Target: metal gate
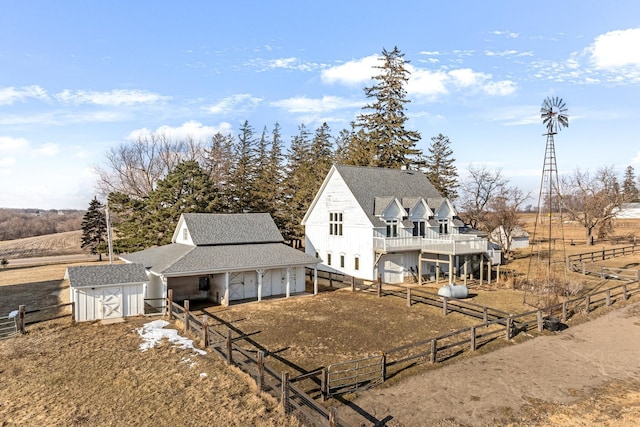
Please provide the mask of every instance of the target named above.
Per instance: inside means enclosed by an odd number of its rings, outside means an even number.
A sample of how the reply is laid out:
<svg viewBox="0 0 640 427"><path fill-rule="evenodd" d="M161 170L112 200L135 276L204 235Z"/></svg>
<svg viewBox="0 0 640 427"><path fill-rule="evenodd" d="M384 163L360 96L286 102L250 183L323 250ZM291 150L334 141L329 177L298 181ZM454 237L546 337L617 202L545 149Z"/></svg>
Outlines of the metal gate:
<svg viewBox="0 0 640 427"><path fill-rule="evenodd" d="M348 392L365 389L384 382L385 372L385 354L381 354L361 359L333 364L328 366L327 371L326 393L327 397Z"/></svg>
<svg viewBox="0 0 640 427"><path fill-rule="evenodd" d="M17 335L17 317L0 317L0 339L7 338L12 336Z"/></svg>

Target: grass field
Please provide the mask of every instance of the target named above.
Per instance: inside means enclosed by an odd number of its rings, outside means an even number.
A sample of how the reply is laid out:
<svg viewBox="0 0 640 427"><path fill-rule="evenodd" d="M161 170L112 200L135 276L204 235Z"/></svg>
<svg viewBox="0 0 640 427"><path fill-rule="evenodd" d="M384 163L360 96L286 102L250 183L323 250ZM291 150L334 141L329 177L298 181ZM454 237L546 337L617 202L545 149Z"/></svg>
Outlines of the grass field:
<svg viewBox="0 0 640 427"><path fill-rule="evenodd" d="M0 259L4 258L9 259L73 254L82 253L81 247L81 240L82 232L79 230L66 232L14 240L0 241Z"/></svg>

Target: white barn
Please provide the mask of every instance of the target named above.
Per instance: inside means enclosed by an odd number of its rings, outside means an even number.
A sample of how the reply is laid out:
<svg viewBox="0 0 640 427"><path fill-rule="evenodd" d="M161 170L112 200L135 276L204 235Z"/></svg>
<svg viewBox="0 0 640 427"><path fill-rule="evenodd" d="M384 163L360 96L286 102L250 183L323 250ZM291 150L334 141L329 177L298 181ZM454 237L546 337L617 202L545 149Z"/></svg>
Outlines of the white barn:
<svg viewBox="0 0 640 427"><path fill-rule="evenodd" d="M70 282L70 301L75 303L75 322L113 319L144 314L144 305L145 291L149 280L144 267L140 264L117 264L113 265L83 266L68 267L65 276Z"/></svg>
<svg viewBox="0 0 640 427"><path fill-rule="evenodd" d="M205 300L228 306L231 301L248 300L260 300L265 297L282 296L305 292L305 267L315 267L319 260L285 244L284 239L268 213L226 214L184 213L179 219L170 244L120 256L125 262L140 263L147 269L150 281L146 294L147 299L167 298L167 290L172 289L174 300Z"/></svg>

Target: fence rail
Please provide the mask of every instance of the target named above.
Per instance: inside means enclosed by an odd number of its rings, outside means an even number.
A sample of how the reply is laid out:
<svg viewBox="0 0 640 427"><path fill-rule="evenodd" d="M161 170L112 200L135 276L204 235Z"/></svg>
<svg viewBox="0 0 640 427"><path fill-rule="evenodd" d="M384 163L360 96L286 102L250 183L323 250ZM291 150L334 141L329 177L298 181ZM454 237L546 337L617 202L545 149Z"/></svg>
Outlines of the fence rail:
<svg viewBox="0 0 640 427"><path fill-rule="evenodd" d="M0 339L8 338L17 335L18 331L17 319L15 315L11 317L0 317Z"/></svg>

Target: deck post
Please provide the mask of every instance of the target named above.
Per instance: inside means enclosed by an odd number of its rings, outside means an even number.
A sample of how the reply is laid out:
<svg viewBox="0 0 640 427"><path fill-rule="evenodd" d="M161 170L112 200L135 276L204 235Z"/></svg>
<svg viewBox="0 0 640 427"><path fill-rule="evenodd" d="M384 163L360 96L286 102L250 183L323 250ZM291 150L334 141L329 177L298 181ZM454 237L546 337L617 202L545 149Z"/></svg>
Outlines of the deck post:
<svg viewBox="0 0 640 427"><path fill-rule="evenodd" d="M438 259L436 261L436 284L439 284L439 277L440 269L439 256L438 254Z"/></svg>
<svg viewBox="0 0 640 427"><path fill-rule="evenodd" d="M262 289L263 285L262 281L264 272L266 270L261 269L257 270L256 269L258 282L257 295L257 300L259 303L262 299Z"/></svg>
<svg viewBox="0 0 640 427"><path fill-rule="evenodd" d="M418 264L418 285L421 286L422 284L422 261L423 263L422 257L422 253L420 252L418 256L419 261Z"/></svg>
<svg viewBox="0 0 640 427"><path fill-rule="evenodd" d="M317 295L318 293L318 273L317 266L315 266L313 272L314 272L313 277L314 295Z"/></svg>
<svg viewBox="0 0 640 427"><path fill-rule="evenodd" d="M224 290L223 302L222 306L229 306L229 286L230 274L227 270L225 273Z"/></svg>
<svg viewBox="0 0 640 427"><path fill-rule="evenodd" d="M464 285L467 286L468 270L468 258L469 257L465 256L464 267L463 265L464 277Z"/></svg>
<svg viewBox="0 0 640 427"><path fill-rule="evenodd" d="M286 280L286 298L289 298L290 296L290 291L291 273L291 267L287 267Z"/></svg>
<svg viewBox="0 0 640 427"><path fill-rule="evenodd" d="M202 333L203 347L206 349L208 346L208 316L205 314L203 314L202 319Z"/></svg>
<svg viewBox="0 0 640 427"><path fill-rule="evenodd" d="M377 296L380 297L382 296L382 283L381 274L378 274L377 287Z"/></svg>
<svg viewBox="0 0 640 427"><path fill-rule="evenodd" d="M484 269L484 262L482 257L481 255L480 262L480 285L484 284L483 283Z"/></svg>
<svg viewBox="0 0 640 427"><path fill-rule="evenodd" d="M409 287L407 287L407 306L410 307L411 307L411 288Z"/></svg>
<svg viewBox="0 0 640 427"><path fill-rule="evenodd" d="M453 278L454 272L453 273L454 268L453 261L453 255L451 254L449 254L449 271L448 278L449 284L450 286L453 282Z"/></svg>

